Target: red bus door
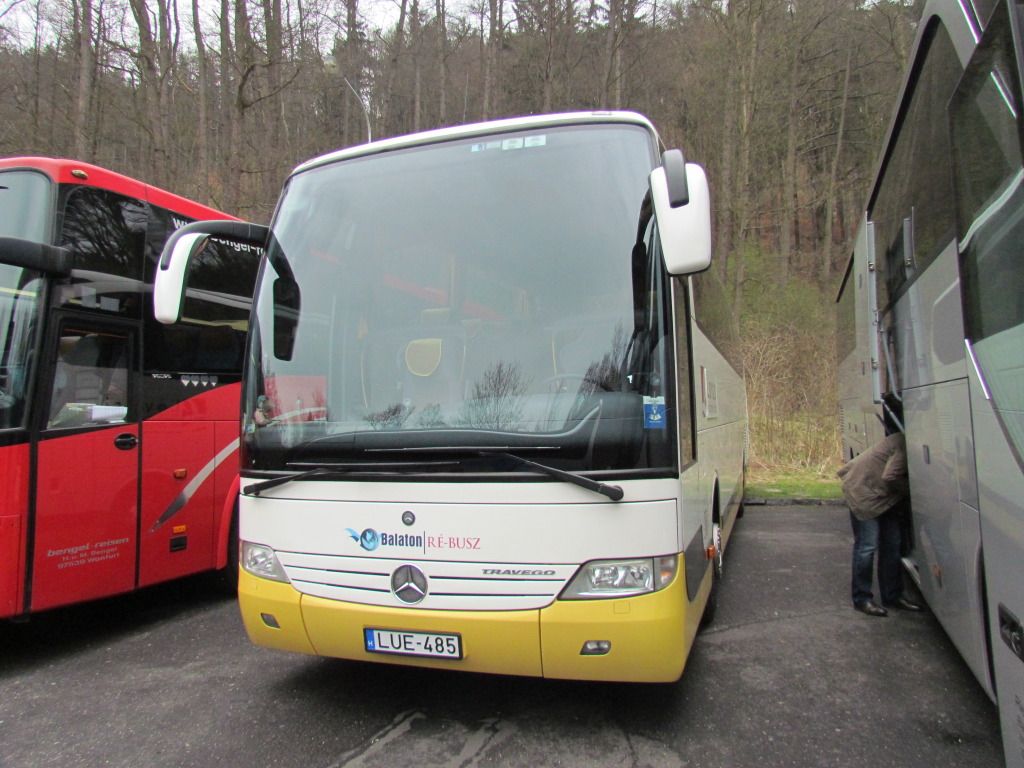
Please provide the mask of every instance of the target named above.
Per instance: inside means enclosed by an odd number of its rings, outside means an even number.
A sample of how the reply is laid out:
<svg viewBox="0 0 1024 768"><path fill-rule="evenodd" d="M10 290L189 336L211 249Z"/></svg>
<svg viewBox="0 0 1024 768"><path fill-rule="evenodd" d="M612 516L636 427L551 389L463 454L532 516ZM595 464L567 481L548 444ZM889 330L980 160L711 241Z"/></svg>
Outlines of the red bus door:
<svg viewBox="0 0 1024 768"><path fill-rule="evenodd" d="M37 443L30 610L39 610L132 590L135 586L138 527L139 426L134 414L132 366L135 335L133 326L65 317L58 327L58 337L49 341L56 358L49 407Z"/></svg>

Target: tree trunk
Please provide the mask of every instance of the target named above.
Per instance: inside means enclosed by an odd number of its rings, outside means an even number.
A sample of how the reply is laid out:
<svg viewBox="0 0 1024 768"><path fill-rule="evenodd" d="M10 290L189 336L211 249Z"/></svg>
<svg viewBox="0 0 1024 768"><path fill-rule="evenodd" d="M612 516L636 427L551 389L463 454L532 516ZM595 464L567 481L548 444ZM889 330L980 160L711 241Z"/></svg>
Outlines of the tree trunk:
<svg viewBox="0 0 1024 768"><path fill-rule="evenodd" d="M421 90L422 84L421 55L422 45L422 26L420 22L420 17L418 0L412 0L412 5L410 17L410 49L412 53L413 65L413 121L412 128L413 132L419 132L421 124Z"/></svg>
<svg viewBox="0 0 1024 768"><path fill-rule="evenodd" d="M271 162L278 162L281 155L281 129L284 123L284 112L282 95L283 71L283 37L281 0L262 0L262 9L265 28L267 61L266 66L267 81L266 106L268 117L266 128L267 159ZM245 0L235 0L240 3Z"/></svg>
<svg viewBox="0 0 1024 768"><path fill-rule="evenodd" d="M140 78L140 86L144 101L144 116L142 121L148 137L145 167L145 178L158 186L165 186L164 178L166 167L166 146L162 145L161 112L161 98L162 86L159 68L160 55L156 38L150 22L150 9L145 0L129 0L138 30L139 48L135 55Z"/></svg>
<svg viewBox="0 0 1024 768"><path fill-rule="evenodd" d="M621 93L619 86L619 80L621 76L620 41L620 34L623 4L622 0L609 0L607 26L605 31L604 50L604 61L605 67L602 106L607 109L619 109Z"/></svg>
<svg viewBox="0 0 1024 768"><path fill-rule="evenodd" d="M499 73L500 63L500 57L499 53L502 42L503 8L503 0L488 0L488 31L487 40L484 50L485 59L484 66L484 91L482 119L487 120L496 115L500 108L500 77Z"/></svg>
<svg viewBox="0 0 1024 768"><path fill-rule="evenodd" d="M199 13L199 0L192 0L191 6L192 12L193 33L196 41L197 50L198 82L198 107L199 129L198 143L199 165L199 177L197 187L197 193L203 201L209 201L210 174L209 109L209 70L206 48Z"/></svg>
<svg viewBox="0 0 1024 768"><path fill-rule="evenodd" d="M439 127L447 124L447 55L446 51L447 43L447 13L445 0L435 0L435 8L438 28L437 39L437 60L439 84L438 89L438 106L439 112L438 121Z"/></svg>
<svg viewBox="0 0 1024 768"><path fill-rule="evenodd" d="M755 83L759 60L760 30L760 15L748 4L747 11L750 16L749 27L744 28L739 38L741 45L738 58L740 79L738 91L740 95L738 133L739 145L734 190L736 203L734 223L736 242L732 256L733 263L733 310L736 317L741 315L743 288L745 273L745 252L752 208L751 171L752 127L757 107Z"/></svg>
<svg viewBox="0 0 1024 768"><path fill-rule="evenodd" d="M408 0L401 0L399 19L396 27L390 60L387 72L386 83L381 110L381 123L385 136L393 136L394 132L391 122L391 110L394 93L394 88L400 61L404 46L404 34L407 12Z"/></svg>
<svg viewBox="0 0 1024 768"><path fill-rule="evenodd" d="M219 194L213 199L221 198L224 209L234 212L237 201L237 189L229 182L232 148L232 134L234 95L234 60L231 27L231 14L229 0L220 0L219 35L219 108L217 154L219 171L218 180Z"/></svg>
<svg viewBox="0 0 1024 768"><path fill-rule="evenodd" d="M782 174L782 194L780 240L779 277L782 283L788 282L795 241L795 232L798 226L797 217L798 206L796 198L797 150L797 137L799 118L798 82L800 61L799 46L793 45L790 61L789 72L788 104L786 126L787 131L785 156Z"/></svg>
<svg viewBox="0 0 1024 768"><path fill-rule="evenodd" d="M76 88L73 121L74 140L73 157L83 161L91 160L90 143L90 110L95 71L95 54L93 46L93 13L92 0L81 0L80 4L76 4L76 8L79 12L75 31L77 54Z"/></svg>
<svg viewBox="0 0 1024 768"><path fill-rule="evenodd" d="M831 165L826 189L825 208L823 220L821 247L821 258L818 277L819 285L823 288L830 284L834 244L834 223L837 192L837 182L840 156L842 152L849 95L853 47L848 49L842 98L834 152Z"/></svg>

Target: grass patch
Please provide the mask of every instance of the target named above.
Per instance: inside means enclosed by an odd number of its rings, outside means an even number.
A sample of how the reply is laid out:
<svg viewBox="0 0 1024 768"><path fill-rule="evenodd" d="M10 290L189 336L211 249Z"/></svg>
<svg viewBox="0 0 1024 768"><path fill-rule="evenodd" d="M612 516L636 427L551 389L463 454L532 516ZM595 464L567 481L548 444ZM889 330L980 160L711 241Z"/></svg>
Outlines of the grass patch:
<svg viewBox="0 0 1024 768"><path fill-rule="evenodd" d="M833 475L824 475L814 472L773 471L749 467L746 485L746 497L770 499L775 498L789 498L829 500L842 498L839 480Z"/></svg>

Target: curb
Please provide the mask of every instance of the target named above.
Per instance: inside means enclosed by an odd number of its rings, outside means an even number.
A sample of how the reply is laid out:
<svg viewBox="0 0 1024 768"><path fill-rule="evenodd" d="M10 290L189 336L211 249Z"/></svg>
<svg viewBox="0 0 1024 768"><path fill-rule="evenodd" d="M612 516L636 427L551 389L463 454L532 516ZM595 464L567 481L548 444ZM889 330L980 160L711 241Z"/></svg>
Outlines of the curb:
<svg viewBox="0 0 1024 768"><path fill-rule="evenodd" d="M767 498L745 497L743 502L745 506L846 506L842 499L820 499L798 498Z"/></svg>

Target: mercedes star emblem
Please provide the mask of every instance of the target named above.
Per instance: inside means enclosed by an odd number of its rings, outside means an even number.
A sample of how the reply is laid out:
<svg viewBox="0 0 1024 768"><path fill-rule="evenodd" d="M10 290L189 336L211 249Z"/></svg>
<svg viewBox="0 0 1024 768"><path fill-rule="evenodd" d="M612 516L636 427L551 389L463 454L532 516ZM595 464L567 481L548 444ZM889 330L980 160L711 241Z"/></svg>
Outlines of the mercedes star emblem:
<svg viewBox="0 0 1024 768"><path fill-rule="evenodd" d="M407 604L413 604L418 603L426 597L428 584L426 576L419 568L411 565L402 565L395 570L391 577L391 590L399 600Z"/></svg>

